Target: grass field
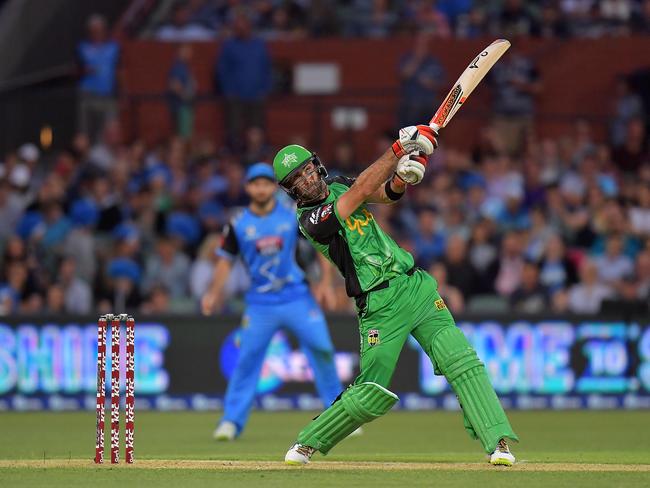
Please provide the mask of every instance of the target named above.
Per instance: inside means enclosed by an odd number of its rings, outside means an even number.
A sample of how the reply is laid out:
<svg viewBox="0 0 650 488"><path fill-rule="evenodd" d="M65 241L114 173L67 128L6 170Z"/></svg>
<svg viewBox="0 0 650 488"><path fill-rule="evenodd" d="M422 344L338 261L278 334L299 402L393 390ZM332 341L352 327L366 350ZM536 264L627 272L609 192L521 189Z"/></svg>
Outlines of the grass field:
<svg viewBox="0 0 650 488"><path fill-rule="evenodd" d="M136 463L132 466L94 466L94 413L0 413L0 486L107 486L123 483L127 486L262 486L266 487L365 486L510 487L650 487L650 411L632 412L512 412L510 420L523 441L512 448L520 463L512 468L496 468L488 465L478 443L470 440L464 432L459 414L443 412L423 413L394 412L367 426L363 436L344 441L326 457L316 455L313 463L305 468L286 467L280 462L298 430L314 414L302 412L255 413L244 436L234 443L217 443L210 438L217 415L205 413L170 413L138 412L136 419Z"/></svg>

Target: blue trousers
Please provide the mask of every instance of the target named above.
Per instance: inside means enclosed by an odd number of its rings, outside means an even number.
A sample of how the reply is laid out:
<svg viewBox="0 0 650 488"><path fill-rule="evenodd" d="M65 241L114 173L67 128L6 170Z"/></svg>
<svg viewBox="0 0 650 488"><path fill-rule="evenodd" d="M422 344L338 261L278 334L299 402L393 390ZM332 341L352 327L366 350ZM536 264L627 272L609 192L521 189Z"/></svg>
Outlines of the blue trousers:
<svg viewBox="0 0 650 488"><path fill-rule="evenodd" d="M237 426L238 434L245 428L256 393L256 389L268 346L274 334L282 328L295 335L313 370L316 389L324 405L329 406L343 390L342 386L336 372L334 361L334 350L322 311L311 295L306 295L299 299L277 305L251 304L247 306L243 322L239 356L234 372L228 384L225 397L223 421L233 422Z"/></svg>

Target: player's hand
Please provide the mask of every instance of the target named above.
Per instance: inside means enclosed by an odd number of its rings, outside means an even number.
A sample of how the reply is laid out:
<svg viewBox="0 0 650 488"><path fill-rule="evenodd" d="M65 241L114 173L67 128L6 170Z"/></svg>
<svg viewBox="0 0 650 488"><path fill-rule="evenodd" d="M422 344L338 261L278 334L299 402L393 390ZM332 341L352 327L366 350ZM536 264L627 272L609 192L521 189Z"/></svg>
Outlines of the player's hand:
<svg viewBox="0 0 650 488"><path fill-rule="evenodd" d="M212 315L216 311L221 309L221 301L219 296L212 294L208 292L204 294L201 300L201 310L203 314L207 316Z"/></svg>
<svg viewBox="0 0 650 488"><path fill-rule="evenodd" d="M426 155L431 155L438 145L437 140L437 131L427 125L419 125L415 126L411 126L400 129L399 134L399 139L391 146L396 157L400 158L414 152L422 152Z"/></svg>
<svg viewBox="0 0 650 488"><path fill-rule="evenodd" d="M427 156L422 152L417 152L402 157L398 162L395 173L405 182L411 185L416 185L420 183L424 177L428 160Z"/></svg>
<svg viewBox="0 0 650 488"><path fill-rule="evenodd" d="M336 299L336 295L332 286L323 283L319 283L313 286L313 291L314 297L321 307L326 310L335 310L337 301Z"/></svg>

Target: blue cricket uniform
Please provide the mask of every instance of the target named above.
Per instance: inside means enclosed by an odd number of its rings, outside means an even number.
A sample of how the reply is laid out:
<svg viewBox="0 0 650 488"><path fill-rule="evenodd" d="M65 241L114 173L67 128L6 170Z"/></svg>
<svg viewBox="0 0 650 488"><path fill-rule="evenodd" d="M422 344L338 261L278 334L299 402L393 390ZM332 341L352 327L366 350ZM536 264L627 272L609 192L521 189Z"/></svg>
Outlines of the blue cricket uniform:
<svg viewBox="0 0 650 488"><path fill-rule="evenodd" d="M246 208L225 227L223 245L217 252L218 256L230 260L240 256L247 268L251 279L251 285L245 296L246 308L242 324L240 355L226 391L223 420L233 422L240 434L246 424L255 395L261 369L267 348L274 334L282 328L292 332L297 338L313 369L316 388L321 399L326 406L332 403L342 390L334 363L334 350L323 314L310 292L303 272L296 262L295 255L299 230L294 209L277 200L275 206L269 214L260 217Z"/></svg>

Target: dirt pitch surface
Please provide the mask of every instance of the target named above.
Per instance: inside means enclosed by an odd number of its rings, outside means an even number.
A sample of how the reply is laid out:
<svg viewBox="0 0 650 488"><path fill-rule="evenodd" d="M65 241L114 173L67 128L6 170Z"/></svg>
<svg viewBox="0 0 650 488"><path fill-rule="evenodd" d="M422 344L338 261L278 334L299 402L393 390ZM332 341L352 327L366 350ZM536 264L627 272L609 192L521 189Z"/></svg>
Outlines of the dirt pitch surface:
<svg viewBox="0 0 650 488"><path fill-rule="evenodd" d="M494 467L486 463L435 463L399 462L393 463L371 462L315 462L303 467L290 466L281 462L259 461L179 460L138 460L132 465L122 463L115 465L108 463L97 465L91 460L73 459L47 460L0 460L0 468L23 468L27 469L40 468L113 468L154 470L175 469L193 469L223 471L258 471L303 470L317 471L322 470L329 471L334 470L345 471L349 470L362 471L409 471L413 470L426 471L482 471L499 469L511 471L526 472L650 472L650 464L605 464L553 463L529 463L522 461L511 467Z"/></svg>

